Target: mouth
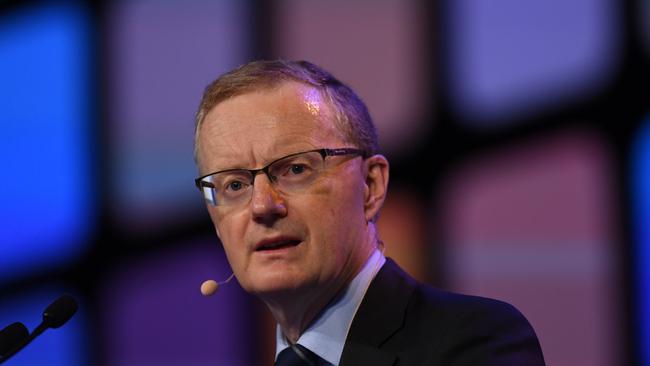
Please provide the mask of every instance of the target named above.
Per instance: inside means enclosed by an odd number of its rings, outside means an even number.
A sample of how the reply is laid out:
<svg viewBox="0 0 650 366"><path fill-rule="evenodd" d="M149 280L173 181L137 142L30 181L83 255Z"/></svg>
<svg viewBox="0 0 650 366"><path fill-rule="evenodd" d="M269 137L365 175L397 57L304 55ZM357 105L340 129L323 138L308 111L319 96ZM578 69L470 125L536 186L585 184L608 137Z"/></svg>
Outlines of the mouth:
<svg viewBox="0 0 650 366"><path fill-rule="evenodd" d="M268 239L260 241L255 247L255 251L261 252L264 251L271 251L289 248L297 246L301 243L301 240L296 239L292 238L278 238L274 239Z"/></svg>

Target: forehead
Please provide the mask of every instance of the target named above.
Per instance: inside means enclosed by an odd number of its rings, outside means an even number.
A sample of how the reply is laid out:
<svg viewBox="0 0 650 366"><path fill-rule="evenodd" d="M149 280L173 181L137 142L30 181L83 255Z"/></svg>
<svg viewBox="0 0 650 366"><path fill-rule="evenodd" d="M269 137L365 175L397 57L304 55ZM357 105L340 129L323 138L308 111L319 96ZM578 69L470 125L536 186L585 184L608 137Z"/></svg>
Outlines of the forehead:
<svg viewBox="0 0 650 366"><path fill-rule="evenodd" d="M337 127L331 107L318 90L307 85L295 82L286 82L274 88L254 91L234 97L220 103L208 112L201 127L198 143L199 147L198 154L200 169L209 169L257 165L267 162L282 155L310 149L326 147L339 147L346 142L343 134Z"/></svg>

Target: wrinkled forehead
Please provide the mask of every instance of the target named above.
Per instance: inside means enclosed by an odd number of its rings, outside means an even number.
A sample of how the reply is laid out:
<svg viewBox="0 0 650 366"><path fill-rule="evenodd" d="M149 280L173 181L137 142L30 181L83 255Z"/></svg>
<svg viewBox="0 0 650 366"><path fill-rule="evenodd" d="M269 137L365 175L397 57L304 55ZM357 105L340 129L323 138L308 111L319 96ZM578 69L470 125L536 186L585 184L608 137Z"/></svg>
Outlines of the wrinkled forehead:
<svg viewBox="0 0 650 366"><path fill-rule="evenodd" d="M243 161L257 164L262 160L275 158L281 155L308 149L338 146L346 142L345 134L339 129L333 108L319 90L311 86L295 82L287 82L275 87L251 91L228 99L218 104L207 113L200 127L197 150L197 157L199 161L199 168L209 169L213 166L222 166Z"/></svg>

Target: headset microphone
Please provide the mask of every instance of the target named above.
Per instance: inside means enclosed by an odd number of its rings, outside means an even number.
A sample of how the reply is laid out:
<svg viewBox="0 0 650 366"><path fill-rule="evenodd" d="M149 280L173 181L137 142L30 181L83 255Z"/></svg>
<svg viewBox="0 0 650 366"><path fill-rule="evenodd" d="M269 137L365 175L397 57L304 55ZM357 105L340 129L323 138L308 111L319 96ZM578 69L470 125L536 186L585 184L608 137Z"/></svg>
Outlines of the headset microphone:
<svg viewBox="0 0 650 366"><path fill-rule="evenodd" d="M203 282L200 288L202 295L207 296L211 296L215 294L218 290L220 285L226 284L227 283L231 281L234 276L233 272L228 279L224 281L218 282L214 280L208 280Z"/></svg>

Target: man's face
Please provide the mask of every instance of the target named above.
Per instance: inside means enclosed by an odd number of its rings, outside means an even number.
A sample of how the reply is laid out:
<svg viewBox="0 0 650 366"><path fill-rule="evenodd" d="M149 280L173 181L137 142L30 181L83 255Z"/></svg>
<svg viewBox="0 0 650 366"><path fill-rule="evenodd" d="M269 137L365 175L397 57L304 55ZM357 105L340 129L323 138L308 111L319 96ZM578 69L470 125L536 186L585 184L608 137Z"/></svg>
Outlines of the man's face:
<svg viewBox="0 0 650 366"><path fill-rule="evenodd" d="M361 267L371 249L367 236L368 214L364 208L364 197L367 193L364 162L360 157L340 156L327 158L324 171L306 190L291 194L278 192L265 175L260 173L255 178L251 200L239 207L208 206L208 211L224 246L229 262L239 282L248 292L271 296L288 291L295 294L299 291L322 291L324 287L339 288ZM323 148L353 147L336 127L331 109L316 89L300 83L286 82L276 88L251 92L227 100L214 107L206 116L200 131L198 159L201 175L230 168L258 169L272 161L289 154Z"/></svg>

